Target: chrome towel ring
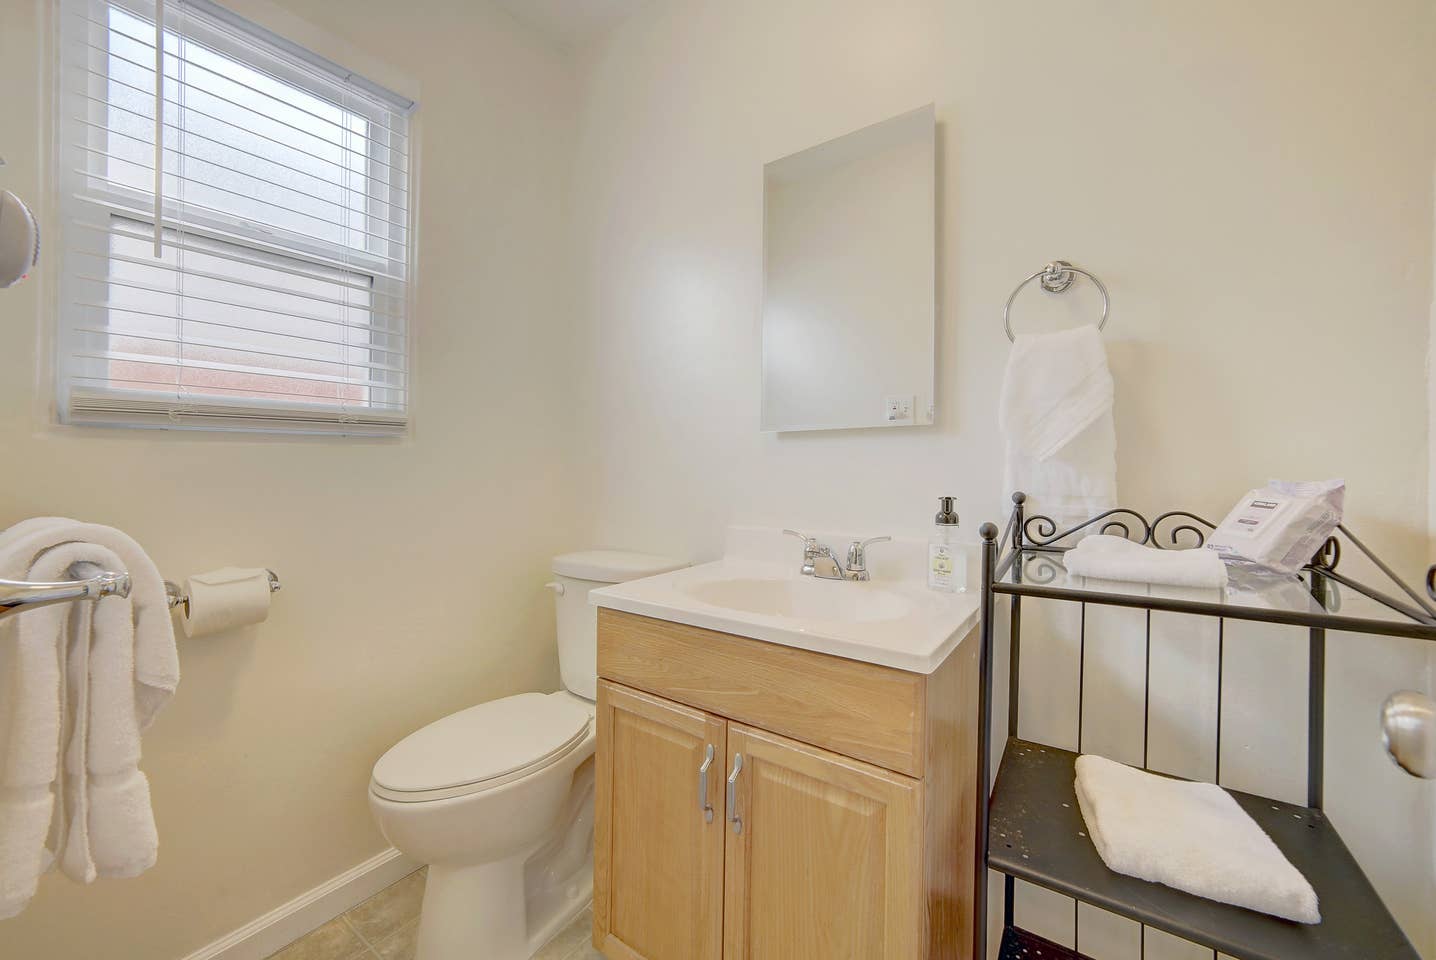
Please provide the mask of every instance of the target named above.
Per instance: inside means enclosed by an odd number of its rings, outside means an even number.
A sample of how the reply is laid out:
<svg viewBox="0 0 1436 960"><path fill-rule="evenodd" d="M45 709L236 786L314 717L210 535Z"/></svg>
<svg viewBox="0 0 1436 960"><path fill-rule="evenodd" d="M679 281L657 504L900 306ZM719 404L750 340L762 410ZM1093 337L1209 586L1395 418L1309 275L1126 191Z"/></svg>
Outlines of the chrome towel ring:
<svg viewBox="0 0 1436 960"><path fill-rule="evenodd" d="M1016 297L1026 285L1035 280L1040 280L1041 288L1050 293L1061 293L1067 290L1075 280L1075 275L1079 274L1089 279L1099 290L1103 298L1102 313L1098 326L1099 331L1104 328L1108 319L1110 301L1107 289L1095 275L1066 261L1056 260L1047 264L1040 270L1027 277L1017 285L1007 300L1003 312L1004 329L1010 342L1015 342L1015 336L1010 321L1010 309Z"/></svg>

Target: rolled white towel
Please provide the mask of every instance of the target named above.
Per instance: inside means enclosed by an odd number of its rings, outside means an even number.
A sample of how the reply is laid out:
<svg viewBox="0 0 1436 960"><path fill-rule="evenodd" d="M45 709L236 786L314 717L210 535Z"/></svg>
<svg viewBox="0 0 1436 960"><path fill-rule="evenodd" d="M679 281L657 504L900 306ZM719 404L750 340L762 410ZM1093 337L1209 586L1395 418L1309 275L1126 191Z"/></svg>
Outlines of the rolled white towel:
<svg viewBox="0 0 1436 960"><path fill-rule="evenodd" d="M35 893L38 877L58 861L66 875L80 882L136 875L155 863L157 841L147 781L139 769L140 733L174 691L178 678L178 660L162 582L154 565L133 540L110 528L43 517L0 532L0 578L44 582L67 579L78 562L131 575L131 597L43 607L0 621L0 919L19 913Z"/></svg>
<svg viewBox="0 0 1436 960"><path fill-rule="evenodd" d="M1179 889L1197 896L1312 925L1321 921L1317 896L1309 883L1267 835L1224 789L1214 784L1176 780L1141 771L1099 756L1083 755L1076 760L1076 796L1090 836L1104 863L1113 871Z"/></svg>
<svg viewBox="0 0 1436 960"><path fill-rule="evenodd" d="M63 542L91 543L113 552L132 581L130 599L134 609L134 656L135 708L140 731L147 729L160 709L168 703L177 688L180 672L173 623L162 578L156 565L141 546L126 534L112 527L56 517L39 517L19 522L0 534L0 557L12 552L22 556L36 557L45 549Z"/></svg>
<svg viewBox="0 0 1436 960"><path fill-rule="evenodd" d="M1171 550L1143 546L1118 536L1094 535L1085 538L1065 554L1063 562L1069 575L1141 583L1156 583L1199 588L1222 588L1228 584L1227 567L1219 556L1211 551L1199 549Z"/></svg>

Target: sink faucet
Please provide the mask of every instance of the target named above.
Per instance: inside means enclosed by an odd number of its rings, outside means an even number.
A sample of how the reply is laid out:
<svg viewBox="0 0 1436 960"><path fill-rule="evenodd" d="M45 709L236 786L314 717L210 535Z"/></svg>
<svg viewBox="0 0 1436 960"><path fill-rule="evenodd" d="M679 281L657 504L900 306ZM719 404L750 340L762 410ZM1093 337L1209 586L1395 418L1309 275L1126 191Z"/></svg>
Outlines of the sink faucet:
<svg viewBox="0 0 1436 960"><path fill-rule="evenodd" d="M891 541L890 535L852 541L849 546L845 565L840 561L832 548L794 530L786 529L782 533L801 539L803 547L802 575L825 579L866 582L871 578L866 566L866 548L872 544Z"/></svg>

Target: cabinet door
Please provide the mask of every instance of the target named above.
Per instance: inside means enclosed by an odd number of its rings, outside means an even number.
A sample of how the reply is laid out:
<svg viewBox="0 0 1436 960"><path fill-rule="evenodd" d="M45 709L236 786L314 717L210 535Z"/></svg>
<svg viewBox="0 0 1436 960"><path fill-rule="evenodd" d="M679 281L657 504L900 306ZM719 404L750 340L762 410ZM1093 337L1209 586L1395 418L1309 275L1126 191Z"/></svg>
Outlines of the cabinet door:
<svg viewBox="0 0 1436 960"><path fill-rule="evenodd" d="M923 901L921 879L921 782L769 733L729 723L727 773L737 770L725 829L726 843L724 960L912 960L922 954Z"/></svg>
<svg viewBox="0 0 1436 960"><path fill-rule="evenodd" d="M726 722L700 711L604 681L599 684L595 830L594 943L611 960L719 960L722 953L723 793Z"/></svg>

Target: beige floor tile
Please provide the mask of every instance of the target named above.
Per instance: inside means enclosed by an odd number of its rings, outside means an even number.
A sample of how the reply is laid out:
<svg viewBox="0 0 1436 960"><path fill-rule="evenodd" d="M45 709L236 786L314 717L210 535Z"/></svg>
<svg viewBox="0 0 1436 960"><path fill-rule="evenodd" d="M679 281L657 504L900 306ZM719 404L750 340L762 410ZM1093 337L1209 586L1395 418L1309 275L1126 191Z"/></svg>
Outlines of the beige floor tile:
<svg viewBox="0 0 1436 960"><path fill-rule="evenodd" d="M416 954L418 927L418 920L413 920L382 941L372 944L373 950L380 960L414 960Z"/></svg>
<svg viewBox="0 0 1436 960"><path fill-rule="evenodd" d="M558 935L542 948L533 956L532 960L566 960L574 948L573 944L567 941L565 935L568 931L561 931Z"/></svg>
<svg viewBox="0 0 1436 960"><path fill-rule="evenodd" d="M302 937L272 956L269 960L348 960L365 952L365 945L341 918L336 918Z"/></svg>
<svg viewBox="0 0 1436 960"><path fill-rule="evenodd" d="M371 946L379 943L419 916L425 881L425 871L416 871L347 912L345 917L362 938Z"/></svg>
<svg viewBox="0 0 1436 960"><path fill-rule="evenodd" d="M607 960L591 943L586 943L579 946L576 951L563 960Z"/></svg>

